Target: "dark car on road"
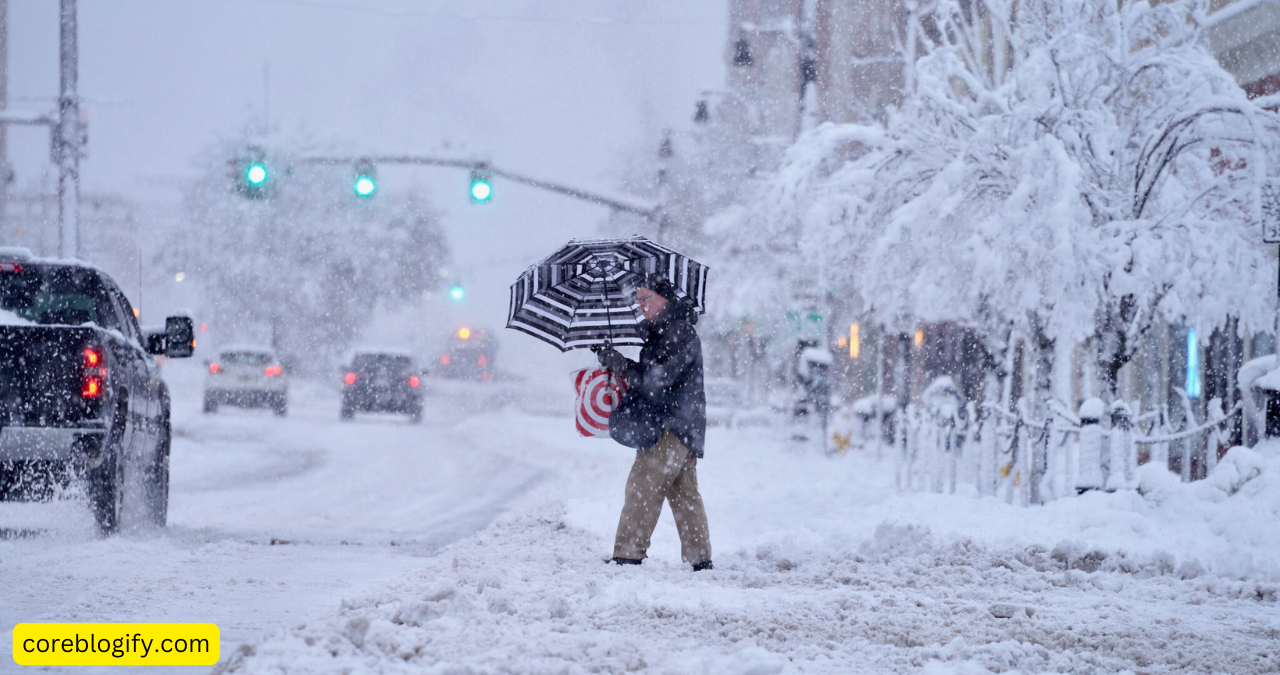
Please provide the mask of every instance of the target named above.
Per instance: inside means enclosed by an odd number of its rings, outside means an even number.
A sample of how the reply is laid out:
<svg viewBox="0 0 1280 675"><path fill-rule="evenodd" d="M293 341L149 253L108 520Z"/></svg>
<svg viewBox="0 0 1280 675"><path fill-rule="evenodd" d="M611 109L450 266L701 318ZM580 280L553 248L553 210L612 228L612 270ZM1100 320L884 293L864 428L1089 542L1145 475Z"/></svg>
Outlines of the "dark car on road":
<svg viewBox="0 0 1280 675"><path fill-rule="evenodd" d="M497 349L497 342L486 331L463 326L456 330L446 341L435 371L443 378L490 381L493 375L494 361Z"/></svg>
<svg viewBox="0 0 1280 675"><path fill-rule="evenodd" d="M125 500L139 499L153 524L163 526L167 518L169 474L170 416L169 392L153 355L177 358L190 356L194 346L191 318L168 317L165 329L142 332L132 306L114 281L102 271L80 263L36 258L24 249L0 249L0 501L41 501L51 499L76 482L87 497L100 530L108 534L118 529Z"/></svg>
<svg viewBox="0 0 1280 675"><path fill-rule="evenodd" d="M353 419L355 412L386 412L407 414L415 424L421 420L423 405L423 392L420 372L413 358L405 353L363 351L355 354L349 365L344 368L341 419Z"/></svg>

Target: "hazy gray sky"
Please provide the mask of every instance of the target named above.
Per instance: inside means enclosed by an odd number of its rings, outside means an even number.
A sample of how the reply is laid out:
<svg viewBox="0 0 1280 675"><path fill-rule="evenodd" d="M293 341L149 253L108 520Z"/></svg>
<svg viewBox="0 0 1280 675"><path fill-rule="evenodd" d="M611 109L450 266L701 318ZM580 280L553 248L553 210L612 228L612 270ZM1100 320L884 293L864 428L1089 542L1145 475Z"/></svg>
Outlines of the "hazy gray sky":
<svg viewBox="0 0 1280 675"><path fill-rule="evenodd" d="M449 140L456 149L490 155L496 163L568 179L597 180L616 163L618 152L665 124L686 123L698 91L720 86L725 16L724 0L581 1L567 0L496 0L488 2L314 0L80 0L81 89L88 102L91 130L90 158L84 169L87 189L118 191L140 198L170 194L197 149L260 118L264 105L264 66L270 66L270 119L285 133L303 130L370 149L433 151ZM57 90L57 1L11 0L11 107L48 108ZM48 171L47 138L42 130L20 129L11 135L21 185Z"/></svg>
<svg viewBox="0 0 1280 675"><path fill-rule="evenodd" d="M727 10L725 0L450 0L80 0L80 80L90 119L89 158L83 166L85 190L121 193L133 199L174 202L198 152L220 138L231 137L263 117L265 66L270 68L270 121L285 136L309 135L373 152L438 152L486 158L503 168L589 187L612 188L626 152L651 149L662 127L688 127L700 90L721 87ZM573 236L589 235L605 212L600 208L499 181L492 204L477 207L466 200L466 176L457 170L382 168L382 190L387 193L413 185L428 187L441 211L471 292L467 304L456 311L498 328L505 318L506 286L529 262ZM11 0L10 106L14 109L50 109L57 90L58 4L55 0ZM11 152L19 187L54 181L45 131L22 128L11 131Z"/></svg>

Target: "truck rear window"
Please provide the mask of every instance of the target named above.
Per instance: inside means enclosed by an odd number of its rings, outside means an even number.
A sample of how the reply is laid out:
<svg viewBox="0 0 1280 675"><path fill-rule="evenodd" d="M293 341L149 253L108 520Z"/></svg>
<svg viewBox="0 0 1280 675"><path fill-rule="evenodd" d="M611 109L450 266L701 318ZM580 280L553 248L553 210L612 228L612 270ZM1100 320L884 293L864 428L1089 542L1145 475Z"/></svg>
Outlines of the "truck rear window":
<svg viewBox="0 0 1280 675"><path fill-rule="evenodd" d="M58 266L24 265L21 272L0 272L0 308L32 322L45 325L76 325L91 323L107 328L119 329L109 298L95 272L83 268Z"/></svg>

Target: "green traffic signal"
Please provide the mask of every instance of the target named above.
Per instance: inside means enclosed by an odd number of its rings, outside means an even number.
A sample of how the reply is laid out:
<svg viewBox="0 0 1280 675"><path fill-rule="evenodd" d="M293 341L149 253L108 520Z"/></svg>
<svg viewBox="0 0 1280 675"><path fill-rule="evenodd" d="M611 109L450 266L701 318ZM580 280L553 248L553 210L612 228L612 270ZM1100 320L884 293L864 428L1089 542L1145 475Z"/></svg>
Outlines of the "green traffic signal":
<svg viewBox="0 0 1280 675"><path fill-rule="evenodd" d="M464 296L464 289L460 285L456 285L451 288L450 293L450 297L455 301L460 301Z"/></svg>
<svg viewBox="0 0 1280 675"><path fill-rule="evenodd" d="M246 169L245 178L249 185L255 187L262 186L267 180L268 176L268 172L265 166L262 162L254 162Z"/></svg>
<svg viewBox="0 0 1280 675"><path fill-rule="evenodd" d="M357 164L355 168L355 178L353 184L353 189L356 196L364 199L371 198L377 192L377 186L376 171L372 162L365 160Z"/></svg>
<svg viewBox="0 0 1280 675"><path fill-rule="evenodd" d="M265 199L271 188L273 180L273 176L265 159L265 154L261 148L255 147L249 147L245 153L232 162L232 177L234 181L234 189L244 196L254 199Z"/></svg>
<svg viewBox="0 0 1280 675"><path fill-rule="evenodd" d="M470 195L473 202L478 203L483 203L488 201L492 194L492 189L489 172L482 169L476 169L471 172L470 191Z"/></svg>

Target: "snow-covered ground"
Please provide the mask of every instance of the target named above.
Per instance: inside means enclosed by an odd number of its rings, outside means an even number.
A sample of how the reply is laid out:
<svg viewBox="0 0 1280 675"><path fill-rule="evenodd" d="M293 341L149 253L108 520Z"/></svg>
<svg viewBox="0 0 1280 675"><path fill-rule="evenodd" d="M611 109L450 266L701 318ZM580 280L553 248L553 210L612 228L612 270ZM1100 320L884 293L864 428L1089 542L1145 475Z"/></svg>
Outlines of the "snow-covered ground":
<svg viewBox="0 0 1280 675"><path fill-rule="evenodd" d="M419 429L388 417L338 424L334 392L308 388L287 421L250 413L178 416L182 438L174 447L173 526L166 532L97 540L76 530L0 542L0 575L19 601L0 603L5 629L20 620L211 620L223 627L223 672L607 673L1104 672L1265 673L1280 669L1280 448L1236 451L1208 481L1186 486L1150 470L1143 474L1144 494L1092 494L1030 509L972 497L897 493L890 466L858 454L833 458L784 450L786 429L713 427L699 477L709 513L716 570L694 573L682 564L670 512L665 512L644 566L619 568L600 562L609 554L631 452L608 441L574 438L565 377L563 398L549 390L452 387L432 397L427 422Z"/></svg>
<svg viewBox="0 0 1280 675"><path fill-rule="evenodd" d="M339 422L337 391L295 381L288 418L227 407L212 417L200 413L200 364L172 361L165 372L173 390L174 442L172 448L170 525L166 531L142 530L103 540L96 537L87 509L81 503L0 504L0 629L7 636L15 623L50 621L205 621L218 624L225 645L257 640L263 633L336 611L342 598L375 581L382 582L421 567L422 560L444 545L486 526L510 498L538 480L541 469L533 464L478 451L455 423L464 409L502 394L501 388L483 392L453 391L434 402L422 425L410 425L404 416L363 415L348 423ZM7 656L0 663L0 673L17 668Z"/></svg>

